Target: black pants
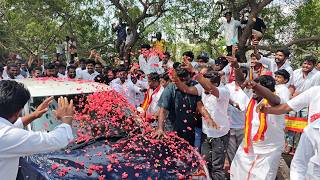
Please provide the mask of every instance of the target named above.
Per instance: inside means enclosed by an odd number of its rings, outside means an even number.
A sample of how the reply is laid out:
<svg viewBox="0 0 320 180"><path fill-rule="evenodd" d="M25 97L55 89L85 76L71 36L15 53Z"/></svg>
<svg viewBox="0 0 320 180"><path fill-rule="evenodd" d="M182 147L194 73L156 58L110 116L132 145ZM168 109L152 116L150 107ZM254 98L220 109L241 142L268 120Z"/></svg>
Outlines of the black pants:
<svg viewBox="0 0 320 180"><path fill-rule="evenodd" d="M193 146L194 146L195 136L195 131L194 129L190 130L183 130L177 129L179 130L176 130L178 136L184 139L189 142L190 145Z"/></svg>
<svg viewBox="0 0 320 180"><path fill-rule="evenodd" d="M213 180L225 180L224 164L226 155L226 152L230 134L229 136L229 133L219 138L211 138L204 135L204 142L202 143L201 150L201 154L205 155L204 159L205 158L209 172L210 175Z"/></svg>

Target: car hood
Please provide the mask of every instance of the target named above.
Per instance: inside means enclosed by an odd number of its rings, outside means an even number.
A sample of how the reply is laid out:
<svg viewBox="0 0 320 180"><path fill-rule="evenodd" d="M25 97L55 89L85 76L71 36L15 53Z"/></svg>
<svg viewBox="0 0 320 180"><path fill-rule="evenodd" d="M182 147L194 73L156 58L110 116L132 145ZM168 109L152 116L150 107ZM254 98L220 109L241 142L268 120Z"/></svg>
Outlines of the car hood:
<svg viewBox="0 0 320 180"><path fill-rule="evenodd" d="M20 159L20 166L17 180L18 179L64 179L96 179L104 177L104 179L147 179L150 177L153 179L157 178L160 179L178 179L177 174L177 169L184 169L186 175L190 175L198 169L198 167L191 168L191 164L180 162L171 166L165 166L167 168L155 167L156 162L150 162L150 160L142 156L140 153L130 152L129 158L120 151L113 148L111 144L106 144L104 140L100 140L80 148L81 149L64 150L43 154L38 154ZM161 153L165 153L163 148L151 153L150 156L156 155Z"/></svg>

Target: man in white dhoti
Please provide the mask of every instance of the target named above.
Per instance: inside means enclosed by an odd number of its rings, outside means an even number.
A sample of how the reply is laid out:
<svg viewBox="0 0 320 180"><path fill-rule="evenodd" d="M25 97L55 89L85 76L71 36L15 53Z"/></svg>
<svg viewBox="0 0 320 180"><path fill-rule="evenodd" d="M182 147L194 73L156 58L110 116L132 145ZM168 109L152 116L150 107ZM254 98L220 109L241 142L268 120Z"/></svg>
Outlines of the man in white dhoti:
<svg viewBox="0 0 320 180"><path fill-rule="evenodd" d="M260 112L255 111L264 104L266 106L275 106L284 103L288 100L287 96L275 91L275 80L270 76L263 75L253 81L247 81L245 82L236 59L230 57L228 59L234 67L236 75L236 81L245 86L253 90L253 94L246 108L244 140L239 147L231 165L230 178L234 180L252 179L257 180L272 180L276 177L280 159L284 143L284 130L285 124L284 115L273 115Z"/></svg>

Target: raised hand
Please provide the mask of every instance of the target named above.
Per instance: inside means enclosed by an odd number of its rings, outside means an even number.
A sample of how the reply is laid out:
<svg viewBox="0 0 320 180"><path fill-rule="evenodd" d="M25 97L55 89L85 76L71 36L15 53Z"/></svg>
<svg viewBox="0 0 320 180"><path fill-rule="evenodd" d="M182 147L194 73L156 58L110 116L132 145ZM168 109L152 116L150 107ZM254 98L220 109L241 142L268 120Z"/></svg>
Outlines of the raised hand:
<svg viewBox="0 0 320 180"><path fill-rule="evenodd" d="M169 72L168 75L170 79L173 83L175 83L179 81L179 79L174 69L172 67L170 70L169 68Z"/></svg>
<svg viewBox="0 0 320 180"><path fill-rule="evenodd" d="M45 99L37 108L32 114L33 114L35 118L40 118L43 114L47 112L48 110L49 105L52 103L53 99L53 97L49 97Z"/></svg>
<svg viewBox="0 0 320 180"><path fill-rule="evenodd" d="M70 100L70 103L66 97L60 97L58 100L58 107L55 112L56 118L63 121L65 123L71 125L72 123L74 112L73 100Z"/></svg>
<svg viewBox="0 0 320 180"><path fill-rule="evenodd" d="M195 72L195 70L192 65L190 61L188 59L184 58L183 60L182 67L183 69L188 70L186 71L193 73L191 72Z"/></svg>
<svg viewBox="0 0 320 180"><path fill-rule="evenodd" d="M226 56L226 58L232 67L234 67L238 65L238 63L237 58L230 56Z"/></svg>

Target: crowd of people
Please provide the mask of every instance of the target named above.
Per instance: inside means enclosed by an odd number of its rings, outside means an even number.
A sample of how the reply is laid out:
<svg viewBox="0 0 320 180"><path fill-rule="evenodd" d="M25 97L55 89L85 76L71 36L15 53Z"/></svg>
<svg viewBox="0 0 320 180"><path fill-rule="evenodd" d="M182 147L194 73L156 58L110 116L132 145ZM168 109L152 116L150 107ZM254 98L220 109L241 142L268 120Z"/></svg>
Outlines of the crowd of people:
<svg viewBox="0 0 320 180"><path fill-rule="evenodd" d="M157 34L157 42L152 46L145 44L141 45L138 61L133 63L128 67L122 64L112 67L107 65L96 50L91 50L89 58L79 58L72 53L57 53L57 58L51 62L46 64L40 59L36 59L31 55L27 62L15 55L10 57L1 68L0 79L9 80L27 78L49 77L88 80L106 84L125 97L128 101L155 128L154 138L166 138L166 131L175 131L179 137L183 138L204 155L211 178L224 180L226 176L225 165L225 159L231 164L230 171L230 179L275 179L277 174L282 153L295 153L290 168L291 179L318 178L320 169L318 151L320 143L318 139L320 118L318 107L320 100L318 91L320 87L320 73L317 69L318 59L314 56L310 55L303 58L300 68L294 70L290 63L290 51L286 49L278 49L275 53L275 57L271 59L263 56L257 48L266 25L257 19L258 25L253 31L252 45L253 51L247 60L241 60L236 46L237 40L234 30L243 25L231 18L231 13L226 13L225 19L219 31L224 32L227 37L228 54L211 60L207 52L201 52L196 57L192 51L186 51L182 54L181 63L174 61L165 49L161 34ZM285 115L308 119L308 125L302 134L294 131L286 130ZM71 43L70 49L77 47Z"/></svg>

